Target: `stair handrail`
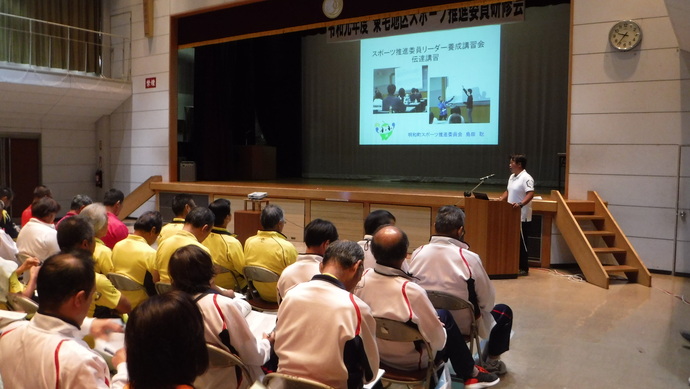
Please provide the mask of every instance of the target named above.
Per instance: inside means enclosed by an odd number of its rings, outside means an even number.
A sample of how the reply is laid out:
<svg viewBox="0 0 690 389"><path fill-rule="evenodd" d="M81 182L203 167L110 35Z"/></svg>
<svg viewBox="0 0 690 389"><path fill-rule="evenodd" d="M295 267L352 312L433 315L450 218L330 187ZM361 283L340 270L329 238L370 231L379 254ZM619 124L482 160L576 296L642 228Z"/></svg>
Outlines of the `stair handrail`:
<svg viewBox="0 0 690 389"><path fill-rule="evenodd" d="M157 193L151 189L151 183L156 182L162 182L162 176L156 175L149 178L128 195L124 199L122 207L118 216L119 220L124 220L126 218Z"/></svg>

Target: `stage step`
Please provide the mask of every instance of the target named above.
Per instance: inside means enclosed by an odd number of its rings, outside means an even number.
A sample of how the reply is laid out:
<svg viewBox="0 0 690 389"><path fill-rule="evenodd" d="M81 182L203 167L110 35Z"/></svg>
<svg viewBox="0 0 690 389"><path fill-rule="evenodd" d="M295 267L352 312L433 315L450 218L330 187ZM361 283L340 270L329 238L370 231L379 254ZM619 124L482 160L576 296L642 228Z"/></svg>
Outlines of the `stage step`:
<svg viewBox="0 0 690 389"><path fill-rule="evenodd" d="M597 193L592 191L588 192L587 200L565 200L558 191L552 191L552 197L557 200L556 224L574 256L587 281L595 285L608 289L610 280L609 273L625 273L629 282L636 282L646 286L651 286L651 275L626 237L608 210L606 204Z"/></svg>

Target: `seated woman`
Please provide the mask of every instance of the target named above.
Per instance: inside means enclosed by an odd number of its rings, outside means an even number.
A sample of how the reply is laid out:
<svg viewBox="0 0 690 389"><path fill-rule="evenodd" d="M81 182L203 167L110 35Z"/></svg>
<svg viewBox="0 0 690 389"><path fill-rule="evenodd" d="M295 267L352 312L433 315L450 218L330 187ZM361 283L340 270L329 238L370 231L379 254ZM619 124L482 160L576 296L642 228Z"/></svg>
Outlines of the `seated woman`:
<svg viewBox="0 0 690 389"><path fill-rule="evenodd" d="M7 295L13 293L19 293L24 297L33 299L36 286L36 279L40 265L40 261L36 258L30 257L26 259L22 265L18 266L16 262L11 260L0 257L0 309L7 310L8 308L6 304L7 300ZM30 271L30 278L26 286L20 282L17 274L21 274L28 270ZM0 234L5 234L1 230Z"/></svg>
<svg viewBox="0 0 690 389"><path fill-rule="evenodd" d="M129 389L193 389L192 385L197 376L207 370L209 363L208 354L204 337L204 324L199 310L190 296L182 292L175 291L161 295L154 296L140 304L131 314L126 327L125 338L127 365L129 376Z"/></svg>
<svg viewBox="0 0 690 389"><path fill-rule="evenodd" d="M214 268L210 255L197 246L189 245L177 249L171 257L168 268L174 289L183 291L192 295L203 315L206 330L205 334L207 343L212 344L239 356L251 373L252 382L241 382L242 376L233 369L210 368L208 372L197 379L196 384L198 388L214 388L221 387L244 388L249 387L253 381L263 379L263 373L261 367L269 358L273 338L266 335L260 340L253 335L236 302L232 299L219 294L211 288L211 282L214 275Z"/></svg>

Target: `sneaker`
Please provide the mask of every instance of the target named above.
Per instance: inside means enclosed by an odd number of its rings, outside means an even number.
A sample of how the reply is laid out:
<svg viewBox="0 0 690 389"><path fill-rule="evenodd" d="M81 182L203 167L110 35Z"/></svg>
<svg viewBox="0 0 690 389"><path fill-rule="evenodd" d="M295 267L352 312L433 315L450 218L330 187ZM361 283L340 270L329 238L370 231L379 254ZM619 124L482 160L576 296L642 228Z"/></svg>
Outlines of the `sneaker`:
<svg viewBox="0 0 690 389"><path fill-rule="evenodd" d="M488 372L493 373L497 375L503 375L507 373L507 369L505 363L499 359L489 359L484 362L483 366Z"/></svg>
<svg viewBox="0 0 690 389"><path fill-rule="evenodd" d="M496 374L490 373L480 366L476 366L479 372L477 376L465 380L464 385L464 389L474 389L490 387L495 385L501 380Z"/></svg>
<svg viewBox="0 0 690 389"><path fill-rule="evenodd" d="M528 276L529 274L530 273L526 270L521 270L523 269L519 270L518 275L519 276Z"/></svg>

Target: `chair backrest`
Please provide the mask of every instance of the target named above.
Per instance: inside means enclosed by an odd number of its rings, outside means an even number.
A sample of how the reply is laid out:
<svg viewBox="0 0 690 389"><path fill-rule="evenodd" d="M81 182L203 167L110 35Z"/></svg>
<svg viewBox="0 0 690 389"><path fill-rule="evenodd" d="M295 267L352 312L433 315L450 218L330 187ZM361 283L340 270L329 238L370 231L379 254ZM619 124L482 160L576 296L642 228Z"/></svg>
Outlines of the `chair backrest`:
<svg viewBox="0 0 690 389"><path fill-rule="evenodd" d="M116 273L108 273L107 277L115 287L117 289L121 291L130 291L145 290L144 286L140 284L128 277L128 276Z"/></svg>
<svg viewBox="0 0 690 389"><path fill-rule="evenodd" d="M427 354L427 367L424 376L420 377L416 374L411 374L406 378L403 371L396 371L394 377L387 371L383 374L382 380L397 383L411 384L424 383L424 387L429 388L431 383L431 376L435 368L434 360L435 356L429 343L423 337L417 328L415 328L406 323L399 321L384 318L376 317L376 335L378 339L396 342L410 342L421 341L426 348ZM383 366L380 368L387 370Z"/></svg>
<svg viewBox="0 0 690 389"><path fill-rule="evenodd" d="M168 283L158 282L155 285L156 292L159 294L163 294L165 293L173 290L172 285Z"/></svg>
<svg viewBox="0 0 690 389"><path fill-rule="evenodd" d="M211 344L206 343L209 357L209 366L217 368L228 368L237 366L241 369L244 376L245 382L251 382L249 370L239 357L223 349Z"/></svg>
<svg viewBox="0 0 690 389"><path fill-rule="evenodd" d="M246 266L244 269L244 275L248 281L271 282L277 282L280 276L280 275L272 271L262 267L254 266Z"/></svg>
<svg viewBox="0 0 690 389"><path fill-rule="evenodd" d="M30 257L31 257L31 255L25 252L18 252L16 255L16 257L19 263L22 264Z"/></svg>
<svg viewBox="0 0 690 389"><path fill-rule="evenodd" d="M27 313L27 318L29 318L37 312L38 308L38 304L34 301L20 294L11 293L7 295L7 304L10 309L14 311L24 312Z"/></svg>
<svg viewBox="0 0 690 389"><path fill-rule="evenodd" d="M332 387L310 379L279 373L270 373L264 377L263 384L270 389L333 389Z"/></svg>
<svg viewBox="0 0 690 389"><path fill-rule="evenodd" d="M481 354L481 349L477 322L474 315L474 308L473 304L461 298L444 292L427 290L427 295L435 309L443 309L451 311L456 310L461 310L465 309L469 310L471 319L470 328L470 333L465 335L469 338L470 344L470 351L474 356L475 346L478 353ZM461 323L456 323L461 327Z"/></svg>

